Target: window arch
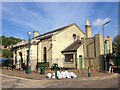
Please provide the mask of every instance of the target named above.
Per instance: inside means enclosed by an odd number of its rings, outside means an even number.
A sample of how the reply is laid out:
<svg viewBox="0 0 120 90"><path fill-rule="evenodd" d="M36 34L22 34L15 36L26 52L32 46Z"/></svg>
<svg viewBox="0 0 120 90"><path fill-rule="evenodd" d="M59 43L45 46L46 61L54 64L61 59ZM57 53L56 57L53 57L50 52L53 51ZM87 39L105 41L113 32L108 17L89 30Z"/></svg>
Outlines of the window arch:
<svg viewBox="0 0 120 90"><path fill-rule="evenodd" d="M76 33L75 35L74 33L73 36L72 36L74 40L75 41L77 37Z"/></svg>

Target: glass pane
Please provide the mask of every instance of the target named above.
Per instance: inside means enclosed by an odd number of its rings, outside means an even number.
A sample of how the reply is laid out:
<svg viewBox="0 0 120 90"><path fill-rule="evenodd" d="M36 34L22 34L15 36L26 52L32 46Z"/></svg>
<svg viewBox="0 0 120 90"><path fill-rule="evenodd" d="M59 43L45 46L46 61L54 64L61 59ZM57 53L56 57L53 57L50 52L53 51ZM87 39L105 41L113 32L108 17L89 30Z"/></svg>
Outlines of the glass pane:
<svg viewBox="0 0 120 90"><path fill-rule="evenodd" d="M73 62L73 54L65 54L65 62Z"/></svg>

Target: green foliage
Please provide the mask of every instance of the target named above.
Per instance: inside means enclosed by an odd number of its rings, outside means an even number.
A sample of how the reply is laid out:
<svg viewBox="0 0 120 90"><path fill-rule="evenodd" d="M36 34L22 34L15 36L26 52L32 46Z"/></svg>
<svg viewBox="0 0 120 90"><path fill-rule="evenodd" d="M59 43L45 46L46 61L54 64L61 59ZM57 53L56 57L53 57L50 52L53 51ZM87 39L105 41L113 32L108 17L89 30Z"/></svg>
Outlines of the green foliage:
<svg viewBox="0 0 120 90"><path fill-rule="evenodd" d="M117 56L120 56L120 35L118 35L114 38L113 43L113 54Z"/></svg>
<svg viewBox="0 0 120 90"><path fill-rule="evenodd" d="M0 42L1 42L3 46L8 46L12 44L13 45L17 43L18 42L22 41L22 40L18 38L10 37L1 36L0 38Z"/></svg>
<svg viewBox="0 0 120 90"><path fill-rule="evenodd" d="M13 45L21 41L22 41L22 40L18 38L10 37L1 36L0 39L0 44L1 42L3 46L6 46ZM12 58L13 54L12 52L12 48L9 49L11 50L6 49L2 50L0 50L0 53L3 53L1 54L3 55L0 54L0 57L1 56L7 58Z"/></svg>
<svg viewBox="0 0 120 90"><path fill-rule="evenodd" d="M8 49L4 49L2 52L2 57L8 58L12 58L13 57L13 53L9 50Z"/></svg>

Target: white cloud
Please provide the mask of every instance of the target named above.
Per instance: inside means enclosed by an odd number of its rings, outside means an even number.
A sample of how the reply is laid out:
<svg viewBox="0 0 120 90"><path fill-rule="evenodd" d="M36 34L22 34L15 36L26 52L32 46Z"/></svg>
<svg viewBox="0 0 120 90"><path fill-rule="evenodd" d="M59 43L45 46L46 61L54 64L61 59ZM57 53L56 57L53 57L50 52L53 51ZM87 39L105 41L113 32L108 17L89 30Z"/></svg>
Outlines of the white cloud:
<svg viewBox="0 0 120 90"><path fill-rule="evenodd" d="M26 3L4 3L3 6L2 10L4 15L3 18L3 20L8 20L12 22L14 24L20 27L22 29L18 29L17 28L18 32L17 34L16 32L14 29L11 31L15 31L15 32L12 33L13 36L13 33L16 33L15 35L20 34L17 36L20 36L25 33L29 31L33 32L33 29L38 31L41 34L55 29L72 23L75 23L80 26L83 31L85 29L81 27L83 26L84 27L86 19L90 18L88 16L92 15L95 12L92 9L94 5L94 3L60 3ZM32 6L36 8L35 9L31 8L29 8L30 5L34 5ZM87 6L89 7L86 7Z"/></svg>
<svg viewBox="0 0 120 90"><path fill-rule="evenodd" d="M96 26L100 26L107 22L108 21L110 21L110 18L107 18L103 19L100 18L96 19L94 22L93 20L93 25Z"/></svg>
<svg viewBox="0 0 120 90"><path fill-rule="evenodd" d="M58 28L62 26L67 25L73 23L78 23L79 25L84 24L85 24L85 20L89 18L87 17L92 14L94 10L91 12L91 10L93 7L94 3L90 4L87 3L48 3L40 5L39 4L38 2L36 5L36 7L45 12L47 16L46 17L51 24L52 21L52 27L53 29ZM86 4L87 4L88 7L86 7Z"/></svg>
<svg viewBox="0 0 120 90"><path fill-rule="evenodd" d="M20 25L21 26L23 27L21 28L31 28L31 30L34 29L38 29L36 30L40 29L40 24L39 26L41 20L43 24L44 22L45 24L45 19L36 12L29 10L23 7L22 6L16 9L12 9L15 8L13 6L9 6L9 8L7 8L7 6L3 8L4 14L3 20L4 19L5 19L16 23Z"/></svg>

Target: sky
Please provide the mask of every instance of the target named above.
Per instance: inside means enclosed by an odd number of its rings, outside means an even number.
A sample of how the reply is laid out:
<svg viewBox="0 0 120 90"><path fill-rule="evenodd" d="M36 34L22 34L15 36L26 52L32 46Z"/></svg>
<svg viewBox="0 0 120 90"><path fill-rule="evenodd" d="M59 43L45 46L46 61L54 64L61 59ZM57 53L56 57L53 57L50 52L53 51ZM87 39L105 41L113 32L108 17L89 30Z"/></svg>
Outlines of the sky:
<svg viewBox="0 0 120 90"><path fill-rule="evenodd" d="M8 37L14 37L24 39L28 39L27 31L28 32L38 31L40 35L41 34L54 30L61 27L75 23L79 26L81 30L85 32L85 24L87 19L91 21L92 33L93 37L96 34L103 34L103 31L102 26L105 22L109 21L111 22L104 26L105 37L107 36L111 36L113 39L118 33L118 3L116 2L2 2L2 35L4 35ZM30 36L33 37L33 34Z"/></svg>

